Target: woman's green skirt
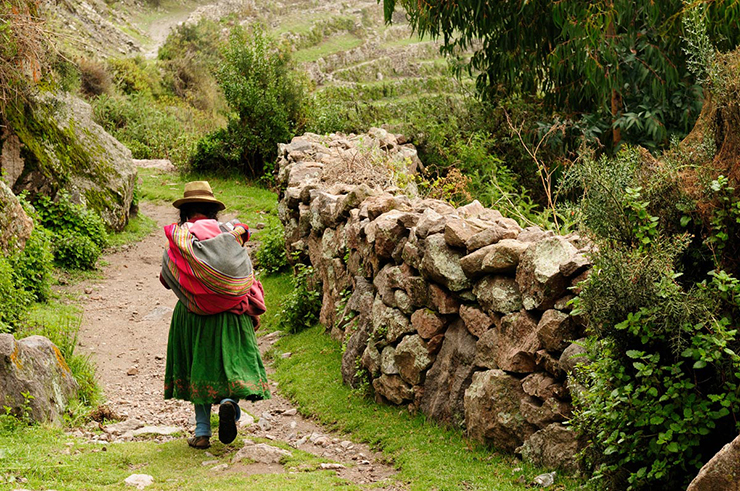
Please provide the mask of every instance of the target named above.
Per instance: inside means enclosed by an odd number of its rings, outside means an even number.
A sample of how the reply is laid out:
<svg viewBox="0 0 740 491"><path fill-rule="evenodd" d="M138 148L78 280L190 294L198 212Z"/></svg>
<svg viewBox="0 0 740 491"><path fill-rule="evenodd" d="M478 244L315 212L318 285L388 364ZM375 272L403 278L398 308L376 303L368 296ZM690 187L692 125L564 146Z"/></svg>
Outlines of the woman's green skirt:
<svg viewBox="0 0 740 491"><path fill-rule="evenodd" d="M182 303L178 302L174 310L170 327L167 351L164 398L186 400L198 404L219 403L223 398L258 400L270 398L268 382L250 316L226 312L219 314L202 316L189 312Z"/></svg>

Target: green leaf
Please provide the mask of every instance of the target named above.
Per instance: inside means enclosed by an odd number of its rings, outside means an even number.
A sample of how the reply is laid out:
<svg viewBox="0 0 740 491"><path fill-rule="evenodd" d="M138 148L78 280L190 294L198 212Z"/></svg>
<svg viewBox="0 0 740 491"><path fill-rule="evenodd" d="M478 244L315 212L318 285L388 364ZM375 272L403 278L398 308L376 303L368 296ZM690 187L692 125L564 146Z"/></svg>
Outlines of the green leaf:
<svg viewBox="0 0 740 491"><path fill-rule="evenodd" d="M707 366L707 362L703 360L698 360L694 363L693 368L696 369L701 369Z"/></svg>

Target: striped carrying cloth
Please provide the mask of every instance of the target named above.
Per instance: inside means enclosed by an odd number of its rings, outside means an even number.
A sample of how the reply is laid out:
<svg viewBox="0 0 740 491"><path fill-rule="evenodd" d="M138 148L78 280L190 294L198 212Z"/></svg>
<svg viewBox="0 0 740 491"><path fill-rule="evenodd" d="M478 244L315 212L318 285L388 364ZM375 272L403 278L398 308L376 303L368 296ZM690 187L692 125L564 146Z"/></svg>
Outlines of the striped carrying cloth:
<svg viewBox="0 0 740 491"><path fill-rule="evenodd" d="M247 233L241 225L232 230L201 241L190 230L190 226L173 224L163 228L169 244L163 256L162 271L162 279L175 293L189 311L201 315L209 315L229 311L238 311L242 305L249 301L248 295L255 281L252 264L246 249L242 247Z"/></svg>

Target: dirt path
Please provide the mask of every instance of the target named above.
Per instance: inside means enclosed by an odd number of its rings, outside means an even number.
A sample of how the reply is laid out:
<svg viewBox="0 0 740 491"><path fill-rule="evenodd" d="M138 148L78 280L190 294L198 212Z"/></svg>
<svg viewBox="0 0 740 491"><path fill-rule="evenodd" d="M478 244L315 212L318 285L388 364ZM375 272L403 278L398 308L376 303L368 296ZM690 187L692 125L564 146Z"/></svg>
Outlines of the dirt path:
<svg viewBox="0 0 740 491"><path fill-rule="evenodd" d="M172 311L176 303L175 295L161 286L158 278L161 256L166 244L160 227L176 220L174 209L168 206L143 203L140 211L157 221L159 228L140 242L123 248L104 257L103 279L94 283L73 287L81 295L84 312L79 338L79 351L90 354L97 367L98 378L107 399L106 406L113 412L131 421L138 420L138 426L176 426L190 432L193 424L191 405L185 401L163 400L163 382L168 329ZM240 404L245 411L259 419L258 423L245 425L251 418L245 417L240 430L242 434L283 441L294 447L343 464L345 468L336 470L339 476L359 485L376 483L384 480L394 473L393 467L380 463L380 456L366 446L332 434L312 421L302 417L281 394L273 381L273 399L252 404L244 401ZM271 466L243 467L242 472L283 472L280 465ZM279 338L274 334L260 337L261 349L266 350ZM96 436L88 432L85 437L116 440L122 437L105 434ZM398 489L396 484L391 484L377 489Z"/></svg>

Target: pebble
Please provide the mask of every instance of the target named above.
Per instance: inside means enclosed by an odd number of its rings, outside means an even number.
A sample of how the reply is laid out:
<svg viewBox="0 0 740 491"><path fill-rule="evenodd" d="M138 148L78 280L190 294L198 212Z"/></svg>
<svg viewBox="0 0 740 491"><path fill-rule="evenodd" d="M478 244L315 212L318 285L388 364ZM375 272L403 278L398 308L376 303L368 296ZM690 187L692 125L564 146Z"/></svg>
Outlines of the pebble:
<svg viewBox="0 0 740 491"><path fill-rule="evenodd" d="M347 468L344 465L336 463L321 463L320 465L321 469L328 470L338 470Z"/></svg>
<svg viewBox="0 0 740 491"><path fill-rule="evenodd" d="M217 465L212 468L211 470L217 472L226 470L229 467L228 464L224 463L224 464Z"/></svg>
<svg viewBox="0 0 740 491"><path fill-rule="evenodd" d="M124 482L126 485L134 487L141 490L150 485L155 481L151 475L143 474L133 474L124 480Z"/></svg>
<svg viewBox="0 0 740 491"><path fill-rule="evenodd" d="M296 408L293 408L286 410L281 413L284 416L294 416L297 414L297 410Z"/></svg>

